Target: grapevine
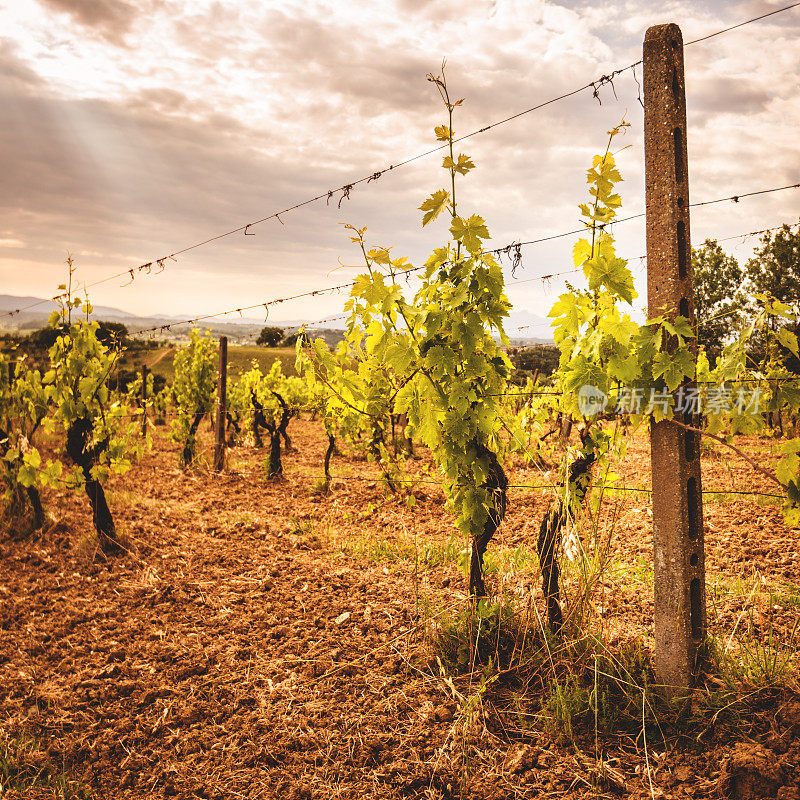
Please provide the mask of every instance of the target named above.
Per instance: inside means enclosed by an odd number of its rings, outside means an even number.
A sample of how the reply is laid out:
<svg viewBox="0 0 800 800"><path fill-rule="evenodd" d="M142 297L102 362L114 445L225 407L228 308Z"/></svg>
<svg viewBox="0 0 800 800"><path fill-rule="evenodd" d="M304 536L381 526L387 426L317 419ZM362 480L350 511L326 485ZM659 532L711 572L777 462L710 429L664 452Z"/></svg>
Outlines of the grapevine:
<svg viewBox="0 0 800 800"><path fill-rule="evenodd" d="M48 412L48 404L40 370L30 368L24 356L15 362L2 353L0 360L0 481L4 509L10 523L13 527L24 518L26 505L30 506L32 514L30 529L40 529L46 520L40 493L44 487L56 485L61 474L61 462L48 459L44 461L33 441Z"/></svg>
<svg viewBox="0 0 800 800"><path fill-rule="evenodd" d="M121 398L113 396L108 387L108 378L120 354L109 349L97 339L98 323L89 319L92 309L90 303L68 295L60 309L51 314L49 324L61 331L48 353L51 366L42 378L45 397L53 412L43 420L43 427L50 432L60 427L66 434L66 451L75 466L64 476L68 486L84 489L91 503L94 523L102 550L109 555L120 549L113 517L107 503L102 484L111 473L121 474L126 472L143 447L137 424L128 420L128 406ZM72 315L81 312L84 316L73 322Z"/></svg>
<svg viewBox="0 0 800 800"><path fill-rule="evenodd" d="M507 479L501 463L501 398L512 368L500 345L509 345L502 326L510 305L505 295L503 274L494 256L484 251L483 242L490 237L484 220L476 214L461 216L456 199L456 181L476 167L468 155L454 152L453 113L463 100L451 101L443 70L441 76L428 76L439 91L448 114L448 124L435 127L435 138L449 150L442 163L450 179L450 188L437 190L421 204L424 227L444 213L450 218L449 240L427 259L422 286L410 303L397 279L410 267L406 258L392 258L388 247L367 248L364 229L352 228L352 240L360 249L368 272L358 276L345 309L349 311L348 336L352 343L363 334L363 351L381 361L393 374L392 383L397 388L392 412L406 414L423 443L429 447L445 475L448 500L460 531L471 538L470 592L481 597L486 593L482 572L483 553L505 515ZM322 360L326 354L318 339L313 346L315 355Z"/></svg>
<svg viewBox="0 0 800 800"><path fill-rule="evenodd" d="M196 457L196 434L202 419L212 411L215 388L216 366L216 346L209 334L203 335L196 329L191 332L189 345L177 351L174 359L175 377L172 390L178 416L172 423L172 439L182 445L181 462L185 467L191 466Z"/></svg>

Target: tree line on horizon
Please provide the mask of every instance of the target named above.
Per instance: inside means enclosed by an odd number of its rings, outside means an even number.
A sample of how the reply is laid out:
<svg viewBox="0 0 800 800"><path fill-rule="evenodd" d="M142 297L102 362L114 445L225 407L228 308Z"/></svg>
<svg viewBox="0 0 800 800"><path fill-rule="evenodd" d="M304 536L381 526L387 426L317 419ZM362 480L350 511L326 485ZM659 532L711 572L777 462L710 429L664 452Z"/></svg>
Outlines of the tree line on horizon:
<svg viewBox="0 0 800 800"><path fill-rule="evenodd" d="M714 239L706 239L702 245L692 249L695 318L697 345L703 349L712 367L735 331L745 324L756 307L754 299L758 294L767 294L790 307L799 319L786 325L792 333L800 334L800 228L785 224L776 232L766 232L750 258L742 265ZM558 349L554 345L540 344L533 348L520 348L512 354L517 369L537 372L544 377L552 373L558 363ZM283 327L267 326L260 331L255 344L266 347L293 347L300 333L286 335ZM128 347L132 341L125 325L117 322L100 322L98 337L104 344ZM29 335L28 340L34 348L47 349L52 345L58 329L44 328ZM766 356L762 343L757 339L752 347L751 357L756 364ZM800 371L800 360L795 359L798 363L786 364L794 370ZM791 353L787 353L788 360L794 358Z"/></svg>

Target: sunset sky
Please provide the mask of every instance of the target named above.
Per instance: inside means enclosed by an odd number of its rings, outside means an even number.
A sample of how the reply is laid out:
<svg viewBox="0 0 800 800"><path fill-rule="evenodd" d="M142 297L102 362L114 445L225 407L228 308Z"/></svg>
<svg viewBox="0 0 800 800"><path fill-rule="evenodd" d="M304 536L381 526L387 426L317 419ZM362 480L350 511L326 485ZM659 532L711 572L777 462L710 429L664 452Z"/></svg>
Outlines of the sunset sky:
<svg viewBox="0 0 800 800"><path fill-rule="evenodd" d="M240 2L185 0L13 0L0 7L0 181L0 294L51 296L64 278L67 251L77 260L79 278L88 283L156 259L397 163L432 147L432 128L446 118L427 72L438 72L444 57L452 93L466 99L455 122L456 134L475 130L641 59L642 38L649 25L676 21L687 41L789 4L759 0L740 2L537 2L533 0L419 0ZM440 155L431 155L354 188L349 199L322 200L251 229L178 256L160 275L110 281L91 290L94 302L144 314L208 314L344 282L356 276L357 255L340 223L367 226L369 240L420 263L447 235L444 221L421 229L420 202L446 182ZM691 201L695 202L800 182L800 7L686 48ZM457 149L472 156L478 167L459 188L463 211L484 215L496 246L575 229L592 153L603 149L607 130L625 117L631 124L618 160L624 177L622 217L643 211L642 112L633 75L629 70L600 91L601 105L589 90L462 142ZM692 244L799 220L800 190L791 190L692 210ZM564 283L529 279L570 268L573 237L526 248L515 280L507 268L508 292L516 310L544 316ZM271 319L319 319L339 312L344 297L337 294L284 304L272 311ZM618 248L643 279L644 221L617 226ZM743 261L756 241L726 241L723 246Z"/></svg>

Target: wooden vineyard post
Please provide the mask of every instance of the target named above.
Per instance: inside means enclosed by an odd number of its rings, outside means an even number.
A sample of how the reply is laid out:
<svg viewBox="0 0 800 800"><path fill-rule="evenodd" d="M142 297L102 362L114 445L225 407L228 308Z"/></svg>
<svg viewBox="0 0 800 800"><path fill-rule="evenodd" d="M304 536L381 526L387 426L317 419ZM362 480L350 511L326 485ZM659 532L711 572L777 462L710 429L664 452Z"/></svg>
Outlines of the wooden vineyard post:
<svg viewBox="0 0 800 800"><path fill-rule="evenodd" d="M215 432L215 445L213 467L216 472L222 471L225 459L225 435L227 406L226 395L227 361L227 336L221 336L219 342L219 368L217 394L217 402Z"/></svg>
<svg viewBox="0 0 800 800"><path fill-rule="evenodd" d="M148 367L144 364L142 367L142 384L141 391L142 413L142 434L145 438L147 431L147 385Z"/></svg>
<svg viewBox="0 0 800 800"><path fill-rule="evenodd" d="M654 534L654 586L655 674L667 698L684 698L693 684L698 649L706 634L705 568L699 436L668 420L651 424L652 507ZM693 323L693 298L689 217L689 201L685 90L682 34L677 24L667 24L648 28L643 46L648 310L650 317L663 315L670 320L681 314ZM675 416L697 428L699 408L676 410ZM695 385L688 381L673 397L690 398Z"/></svg>

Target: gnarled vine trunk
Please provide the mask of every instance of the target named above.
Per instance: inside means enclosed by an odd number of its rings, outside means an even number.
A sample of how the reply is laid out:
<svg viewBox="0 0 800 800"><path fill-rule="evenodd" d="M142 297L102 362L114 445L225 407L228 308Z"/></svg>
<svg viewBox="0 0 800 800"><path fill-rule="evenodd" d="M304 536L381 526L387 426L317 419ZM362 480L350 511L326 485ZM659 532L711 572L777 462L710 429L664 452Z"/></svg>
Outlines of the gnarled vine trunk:
<svg viewBox="0 0 800 800"><path fill-rule="evenodd" d="M389 453L385 441L384 429L376 417L372 423L371 440L370 438L369 450L376 463L381 469L384 478L391 492L398 493L398 488L396 484L393 480L389 468L387 470L386 461L383 457L383 453Z"/></svg>
<svg viewBox="0 0 800 800"><path fill-rule="evenodd" d="M559 440L562 446L565 446L569 440L573 424L573 420L571 414L559 414L559 420L560 426L559 435Z"/></svg>
<svg viewBox="0 0 800 800"><path fill-rule="evenodd" d="M281 448L280 444L281 440L279 428L273 421L265 419L265 425L270 435L270 447L269 460L267 472L267 477L271 479L278 478L283 476L283 470L281 458Z"/></svg>
<svg viewBox="0 0 800 800"><path fill-rule="evenodd" d="M408 422L408 415L404 411L403 413L390 415L392 422L392 436L395 456L398 455L400 448L400 442L402 442L402 447L406 456L414 458L413 442L407 432Z"/></svg>
<svg viewBox="0 0 800 800"><path fill-rule="evenodd" d="M335 435L328 433L328 444L324 460L324 474L327 481L330 481L331 476L330 473L330 462L335 450Z"/></svg>
<svg viewBox="0 0 800 800"><path fill-rule="evenodd" d="M252 428L254 446L260 449L263 445L259 428L266 427L266 420L263 411L263 406L257 398L256 393L251 391L251 400L254 410Z"/></svg>
<svg viewBox="0 0 800 800"><path fill-rule="evenodd" d="M485 583L483 577L483 560L488 544L500 526L505 516L507 508L507 497L508 479L496 454L483 445L477 444L476 448L478 457L487 459L489 467L488 474L484 487L491 493L492 503L482 532L473 537L470 568L470 593L477 597L486 597Z"/></svg>
<svg viewBox="0 0 800 800"><path fill-rule="evenodd" d="M291 442L287 434L287 430L289 422L294 416L294 412L286 403L281 395L273 390L272 393L278 400L281 406L282 411L280 419L277 426L277 431L279 438L282 437L284 441L284 451L289 453L292 449Z"/></svg>
<svg viewBox="0 0 800 800"><path fill-rule="evenodd" d="M282 415L282 424L279 426L279 430L284 442L284 452L287 453L293 452L293 448L292 443L287 431L289 420L295 416L295 412L292 409L288 409L288 414L284 424Z"/></svg>
<svg viewBox="0 0 800 800"><path fill-rule="evenodd" d="M195 456L196 438L197 431L202 420L206 412L202 410L195 413L186 441L182 454L184 468L190 466L194 460Z"/></svg>
<svg viewBox="0 0 800 800"><path fill-rule="evenodd" d="M288 440L286 429L293 413L280 394L272 390L272 394L277 398L281 406L282 411L280 419L277 423L272 420L268 420L263 413L263 406L257 404L257 413L260 417L260 422L268 431L270 435L270 452L267 473L268 479L283 477L283 469L281 459L281 438ZM258 403L257 399L253 396L254 405Z"/></svg>
<svg viewBox="0 0 800 800"><path fill-rule="evenodd" d="M226 411L227 445L229 447L234 445L237 439L241 434L241 427L237 418L232 415L230 411ZM233 432L230 431L232 427Z"/></svg>
<svg viewBox="0 0 800 800"><path fill-rule="evenodd" d="M563 531L573 510L583 504L589 485L589 472L597 457L594 448L586 451L585 446L588 441L588 431L584 429L581 433L581 440L584 445L584 452L569 465L568 472L567 498L571 497L571 501L566 502L560 497L549 509L541 522L537 543L537 549L542 575L542 584L547 606L548 626L553 633L557 634L563 625L563 615L560 603L558 553L558 547L562 539Z"/></svg>
<svg viewBox="0 0 800 800"><path fill-rule="evenodd" d="M33 513L32 530L36 531L43 527L45 520L45 515L39 491L36 487L31 486L26 488L26 493L32 508Z"/></svg>
<svg viewBox="0 0 800 800"><path fill-rule="evenodd" d="M66 440L66 451L71 460L81 468L84 476L86 493L92 506L94 524L102 551L108 555L116 554L122 549L117 541L114 520L107 503L103 488L99 481L92 477L91 470L100 455L108 446L108 438L93 446L88 446L94 424L90 419L83 417L73 422L68 429Z"/></svg>

